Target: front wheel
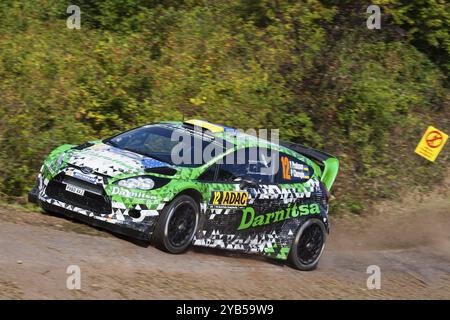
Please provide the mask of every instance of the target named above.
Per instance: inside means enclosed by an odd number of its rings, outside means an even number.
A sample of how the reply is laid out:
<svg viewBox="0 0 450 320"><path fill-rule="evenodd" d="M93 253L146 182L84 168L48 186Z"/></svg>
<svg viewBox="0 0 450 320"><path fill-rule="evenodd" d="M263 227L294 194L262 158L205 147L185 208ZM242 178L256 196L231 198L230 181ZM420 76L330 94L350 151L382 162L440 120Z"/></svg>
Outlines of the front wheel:
<svg viewBox="0 0 450 320"><path fill-rule="evenodd" d="M173 200L170 204L163 209L154 232L153 237L156 246L161 249L170 253L176 254L181 253L188 249L194 237L197 228L199 217L199 206L194 199L186 195L181 195Z"/></svg>
<svg viewBox="0 0 450 320"><path fill-rule="evenodd" d="M325 245L326 237L326 229L324 224L321 220L314 218L307 220L299 229L296 235L288 257L290 263L296 268L303 271L307 271L314 270L317 266Z"/></svg>

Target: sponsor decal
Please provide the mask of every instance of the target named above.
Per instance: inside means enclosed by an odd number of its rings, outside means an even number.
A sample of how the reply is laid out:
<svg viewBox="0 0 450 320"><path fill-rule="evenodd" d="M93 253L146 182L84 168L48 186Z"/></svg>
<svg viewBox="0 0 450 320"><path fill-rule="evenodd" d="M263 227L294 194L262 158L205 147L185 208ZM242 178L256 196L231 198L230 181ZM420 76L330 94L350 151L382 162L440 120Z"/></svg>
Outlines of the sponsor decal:
<svg viewBox="0 0 450 320"><path fill-rule="evenodd" d="M258 215L255 214L254 208L250 207L245 208L243 211L242 219L240 224L237 230L242 230L255 227L267 225L274 223L280 222L291 218L295 218L299 216L303 216L313 214L320 214L320 209L319 204L313 203L311 204L305 204L301 205L295 204L284 209L274 212L267 213Z"/></svg>
<svg viewBox="0 0 450 320"><path fill-rule="evenodd" d="M97 178L96 176L92 176L86 175L82 173L74 171L72 174L73 177L88 182L92 184L96 184L97 182Z"/></svg>
<svg viewBox="0 0 450 320"><path fill-rule="evenodd" d="M280 159L282 166L282 176L284 180L292 180L292 178L301 179L308 179L310 178L309 174L309 170L308 166L289 160L289 158L283 155Z"/></svg>
<svg viewBox="0 0 450 320"><path fill-rule="evenodd" d="M81 152L78 156L85 157L84 162L93 161L91 162L96 162L100 159L105 160L112 162L117 166L125 167L126 169L131 170L136 169L136 159L132 159L132 158L128 156L126 157L122 155L118 155L110 152L106 152L109 150L91 150L87 149L87 150ZM105 163L102 165L111 165L106 163ZM128 163L124 162L124 161L128 161ZM107 156L111 155L114 157ZM75 164L77 163L72 163Z"/></svg>
<svg viewBox="0 0 450 320"><path fill-rule="evenodd" d="M243 207L247 205L248 198L249 196L248 192L242 191L213 191L211 196L211 200L210 205L216 208L232 208Z"/></svg>
<svg viewBox="0 0 450 320"><path fill-rule="evenodd" d="M105 150L111 153L117 154L123 156L131 158L135 160L139 160L143 158L143 156L134 152L114 147L109 147Z"/></svg>
<svg viewBox="0 0 450 320"><path fill-rule="evenodd" d="M111 193L113 195L118 195L122 197L131 198L138 198L142 199L153 200L156 198L154 195L150 195L144 192L138 192L130 191L130 190L118 187L113 187Z"/></svg>
<svg viewBox="0 0 450 320"><path fill-rule="evenodd" d="M145 167L143 168L149 168L162 167L167 165L166 163L150 158L145 158L141 160L141 164Z"/></svg>

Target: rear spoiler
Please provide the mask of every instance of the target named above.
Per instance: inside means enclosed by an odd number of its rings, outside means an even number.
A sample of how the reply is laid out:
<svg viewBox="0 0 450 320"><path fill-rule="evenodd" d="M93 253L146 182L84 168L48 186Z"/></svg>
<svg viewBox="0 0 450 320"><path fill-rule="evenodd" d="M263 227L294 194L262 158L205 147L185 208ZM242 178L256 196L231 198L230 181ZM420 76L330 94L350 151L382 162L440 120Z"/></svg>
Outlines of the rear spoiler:
<svg viewBox="0 0 450 320"><path fill-rule="evenodd" d="M315 162L320 166L322 170L322 174L321 179L323 183L324 183L328 190L330 190L334 182L338 172L339 166L339 160L332 155L305 146L300 144L289 142L280 141L280 145L292 150L309 158Z"/></svg>

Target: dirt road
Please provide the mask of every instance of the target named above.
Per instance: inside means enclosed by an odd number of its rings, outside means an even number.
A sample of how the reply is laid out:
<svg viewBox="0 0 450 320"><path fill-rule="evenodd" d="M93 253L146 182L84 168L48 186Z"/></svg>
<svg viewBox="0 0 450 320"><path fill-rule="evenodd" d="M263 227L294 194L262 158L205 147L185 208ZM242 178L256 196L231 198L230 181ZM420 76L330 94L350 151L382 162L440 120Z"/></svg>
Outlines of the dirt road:
<svg viewBox="0 0 450 320"><path fill-rule="evenodd" d="M413 196L402 203L391 202L378 207L375 213L368 217L352 218L345 217L332 220L332 231L318 269L312 272L301 272L270 260L214 250L193 249L185 254L175 256L164 253L152 247L134 243L116 236L67 219L0 205L0 299L44 299L48 298L89 299L101 298L124 299L210 298L245 299L257 298L268 299L316 299L351 298L450 299L450 197L441 195L418 199ZM81 290L70 290L66 289L67 269L68 265L78 265L81 269ZM366 285L368 275L366 271L369 265L378 265L381 270L381 289L369 290Z"/></svg>

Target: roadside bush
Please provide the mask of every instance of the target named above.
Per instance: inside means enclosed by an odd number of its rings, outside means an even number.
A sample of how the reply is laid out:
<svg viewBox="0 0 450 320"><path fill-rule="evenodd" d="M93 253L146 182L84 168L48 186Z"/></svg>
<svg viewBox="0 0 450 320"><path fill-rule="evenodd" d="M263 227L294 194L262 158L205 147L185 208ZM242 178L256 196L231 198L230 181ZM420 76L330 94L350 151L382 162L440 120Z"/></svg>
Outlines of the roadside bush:
<svg viewBox="0 0 450 320"><path fill-rule="evenodd" d="M335 206L339 211L360 213L375 199L396 196L401 187L428 186L442 179L444 165L431 165L413 153L415 145L428 124L432 123L443 129L449 128L449 93L443 60L446 42L439 31L446 23L433 26L432 38L426 45L421 30L412 30L406 17L417 18L417 12L410 12L401 1L384 1L390 18L381 30L366 30L364 3L348 1L194 1L169 1L111 0L100 2L78 1L82 11L82 30L66 29L66 1L59 0L34 2L8 0L0 2L0 194L21 197L30 189L41 162L51 149L63 143L78 143L107 136L134 126L161 120L178 120L197 117L239 128L280 128L281 138L302 143L334 153L341 161L341 171L334 190L337 200ZM439 0L435 12L426 14L447 21ZM448 151L444 151L438 162L448 164ZM403 37L396 31L399 25L409 32ZM435 45L438 51L428 55L427 45Z"/></svg>

